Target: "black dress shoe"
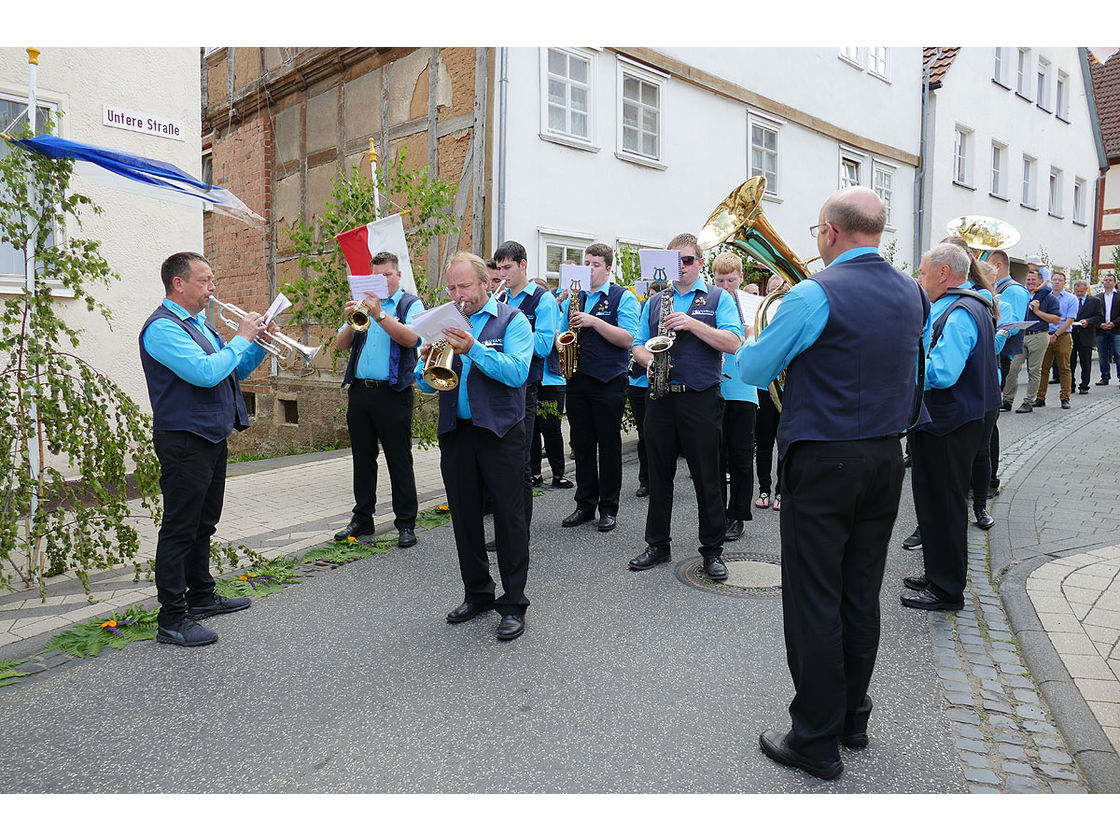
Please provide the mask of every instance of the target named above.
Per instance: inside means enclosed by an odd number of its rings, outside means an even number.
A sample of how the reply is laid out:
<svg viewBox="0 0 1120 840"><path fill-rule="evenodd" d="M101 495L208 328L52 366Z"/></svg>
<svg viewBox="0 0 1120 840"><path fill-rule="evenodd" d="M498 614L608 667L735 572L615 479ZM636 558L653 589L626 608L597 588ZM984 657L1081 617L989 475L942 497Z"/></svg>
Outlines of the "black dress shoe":
<svg viewBox="0 0 1120 840"><path fill-rule="evenodd" d="M1071 404L1069 399L1063 399L1060 404L1062 409L1071 409Z"/></svg>
<svg viewBox="0 0 1120 840"><path fill-rule="evenodd" d="M531 479L531 483L534 487L543 485L543 475L534 475Z"/></svg>
<svg viewBox="0 0 1120 840"><path fill-rule="evenodd" d="M1012 411L1012 406L1010 402L1003 402L1000 407L1000 411L1007 412Z"/></svg>
<svg viewBox="0 0 1120 840"><path fill-rule="evenodd" d="M497 630L497 638L502 641L510 641L522 635L525 629L525 621L524 616L512 615L503 615Z"/></svg>
<svg viewBox="0 0 1120 840"><path fill-rule="evenodd" d="M570 489L574 487L573 483L570 480L563 476L553 477L552 482L552 487L562 489Z"/></svg>
<svg viewBox="0 0 1120 840"><path fill-rule="evenodd" d="M495 553L497 549L496 540L491 540L485 543L485 550L491 553Z"/></svg>
<svg viewBox="0 0 1120 840"><path fill-rule="evenodd" d="M843 746L850 749L862 749L868 746L869 740L865 730L864 732L846 733L839 736L839 743Z"/></svg>
<svg viewBox="0 0 1120 840"><path fill-rule="evenodd" d="M1038 398L1036 397L1033 403L1033 407L1045 407L1046 404L1044 399Z"/></svg>
<svg viewBox="0 0 1120 840"><path fill-rule="evenodd" d="M376 527L374 523L363 524L352 520L344 529L334 535L334 540L342 542L347 541L349 537L356 537L374 534Z"/></svg>
<svg viewBox="0 0 1120 840"><path fill-rule="evenodd" d="M743 520L735 519L729 519L726 529L725 536L725 541L735 541L739 539L743 536L745 528Z"/></svg>
<svg viewBox="0 0 1120 840"><path fill-rule="evenodd" d="M475 604L470 602L464 601L461 605L453 610L447 615L446 619L448 623L456 624L467 621L482 613L491 611L493 607L492 603L484 604Z"/></svg>
<svg viewBox="0 0 1120 840"><path fill-rule="evenodd" d="M909 576L904 578L903 581L904 586L915 591L922 591L926 589L928 585L928 579L923 575L919 576Z"/></svg>
<svg viewBox="0 0 1120 840"><path fill-rule="evenodd" d="M649 569L659 564L671 561L671 549L667 546L647 546L646 550L640 555L632 559L629 563L629 570L640 571Z"/></svg>
<svg viewBox="0 0 1120 840"><path fill-rule="evenodd" d="M923 589L913 596L901 596L901 605L912 608L934 611L955 611L963 609L964 601L951 601L943 599L927 589Z"/></svg>
<svg viewBox="0 0 1120 840"><path fill-rule="evenodd" d="M595 519L595 514L594 510L589 510L577 508L574 512L562 521L562 527L574 527Z"/></svg>
<svg viewBox="0 0 1120 840"><path fill-rule="evenodd" d="M599 532L606 532L614 529L616 525L616 516L609 514L602 514L599 519L598 525L597 527Z"/></svg>
<svg viewBox="0 0 1120 840"><path fill-rule="evenodd" d="M417 541L413 528L399 528L398 546L401 548L407 548L416 545Z"/></svg>
<svg viewBox="0 0 1120 840"><path fill-rule="evenodd" d="M230 613L246 609L251 606L251 597L241 597L227 598L214 594L210 600L202 604L188 606L188 615L190 619L195 620L204 619L216 615Z"/></svg>
<svg viewBox="0 0 1120 840"><path fill-rule="evenodd" d="M983 530L989 530L997 523L985 508L975 509L974 512L977 526Z"/></svg>
<svg viewBox="0 0 1120 840"><path fill-rule="evenodd" d="M722 561L720 557L705 557L703 563L704 573L711 579L717 581L722 581L727 579L728 573L726 566Z"/></svg>
<svg viewBox="0 0 1120 840"><path fill-rule="evenodd" d="M835 761L809 759L788 746L788 733L784 735L770 728L759 735L760 748L767 756L778 763L800 769L816 777L827 780L836 778L843 771L843 763L838 757Z"/></svg>
<svg viewBox="0 0 1120 840"><path fill-rule="evenodd" d="M649 494L649 487L645 484L640 484L635 493L635 496L640 498L643 497L647 497Z"/></svg>

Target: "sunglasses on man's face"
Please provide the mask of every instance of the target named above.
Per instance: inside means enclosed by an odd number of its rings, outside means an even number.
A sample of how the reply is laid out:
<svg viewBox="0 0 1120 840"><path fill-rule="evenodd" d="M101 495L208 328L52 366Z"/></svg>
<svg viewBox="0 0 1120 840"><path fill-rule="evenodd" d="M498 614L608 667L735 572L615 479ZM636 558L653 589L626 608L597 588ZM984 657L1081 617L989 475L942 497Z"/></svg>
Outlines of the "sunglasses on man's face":
<svg viewBox="0 0 1120 840"><path fill-rule="evenodd" d="M700 258L696 256L681 256L680 259L682 265L686 266L690 266Z"/></svg>

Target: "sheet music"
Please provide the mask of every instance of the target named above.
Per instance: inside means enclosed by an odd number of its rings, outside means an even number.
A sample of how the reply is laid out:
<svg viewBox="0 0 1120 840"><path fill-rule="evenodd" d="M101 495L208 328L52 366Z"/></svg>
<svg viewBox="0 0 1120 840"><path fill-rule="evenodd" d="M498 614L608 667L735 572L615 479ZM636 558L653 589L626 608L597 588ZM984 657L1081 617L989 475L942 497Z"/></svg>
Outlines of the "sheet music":
<svg viewBox="0 0 1120 840"><path fill-rule="evenodd" d="M591 283L591 266L562 264L560 268L560 278L559 289L562 291L570 290L572 285L573 280L578 279L582 291L589 291Z"/></svg>
<svg viewBox="0 0 1120 840"><path fill-rule="evenodd" d="M765 298L760 295L751 294L740 290L738 293L739 302L743 317L744 324L752 328L754 327L758 309Z"/></svg>
<svg viewBox="0 0 1120 840"><path fill-rule="evenodd" d="M444 339L443 330L449 328L456 328L469 331L471 327L470 321L459 309L454 302L449 302L415 315L413 319L412 329L428 343L434 343Z"/></svg>
<svg viewBox="0 0 1120 840"><path fill-rule="evenodd" d="M638 253L640 261L642 279L658 282L677 282L680 278L680 253L676 250L650 249L639 249Z"/></svg>
<svg viewBox="0 0 1120 840"><path fill-rule="evenodd" d="M292 306L291 302L281 292L271 304L265 314L265 320L266 324L270 324L277 316Z"/></svg>
<svg viewBox="0 0 1120 840"><path fill-rule="evenodd" d="M387 280L386 276L382 274L374 274L372 275L348 275L348 279L352 300L360 301L369 293L377 296L379 300L386 300L389 296Z"/></svg>

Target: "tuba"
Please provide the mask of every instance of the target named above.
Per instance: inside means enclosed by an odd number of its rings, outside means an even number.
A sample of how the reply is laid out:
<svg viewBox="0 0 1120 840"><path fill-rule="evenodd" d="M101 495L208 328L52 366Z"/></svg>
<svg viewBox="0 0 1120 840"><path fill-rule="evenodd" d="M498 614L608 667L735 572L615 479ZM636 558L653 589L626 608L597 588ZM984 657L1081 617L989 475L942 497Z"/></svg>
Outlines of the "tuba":
<svg viewBox="0 0 1120 840"><path fill-rule="evenodd" d="M766 181L764 176L754 176L735 188L714 210L698 236L698 247L703 251L724 243L764 265L787 282L791 287L810 275L806 265L777 233L766 218L761 207ZM762 334L788 289L767 295L757 311L755 322L755 334ZM784 372L768 387L775 405L780 412Z"/></svg>
<svg viewBox="0 0 1120 840"><path fill-rule="evenodd" d="M978 261L987 261L993 251L1010 248L1020 241L1020 234L1015 228L1006 222L994 217L966 215L954 219L948 223L946 229L949 235L962 237L974 252Z"/></svg>

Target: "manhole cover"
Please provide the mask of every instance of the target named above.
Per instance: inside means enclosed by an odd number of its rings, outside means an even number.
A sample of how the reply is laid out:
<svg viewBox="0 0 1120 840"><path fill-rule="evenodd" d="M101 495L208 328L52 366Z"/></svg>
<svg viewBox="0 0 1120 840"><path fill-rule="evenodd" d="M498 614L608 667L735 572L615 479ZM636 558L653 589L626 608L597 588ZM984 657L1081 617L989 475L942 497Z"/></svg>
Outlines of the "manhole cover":
<svg viewBox="0 0 1120 840"><path fill-rule="evenodd" d="M772 555L735 552L724 552L722 559L728 570L728 579L721 582L713 581L704 574L702 558L696 557L683 561L676 566L675 573L682 582L696 588L734 597L763 596L781 595L781 574L780 557Z"/></svg>

